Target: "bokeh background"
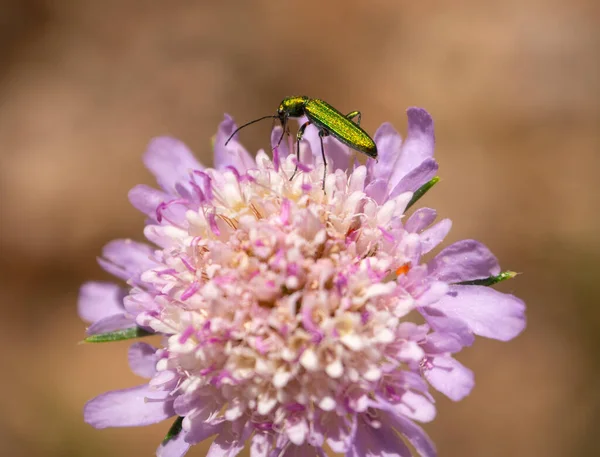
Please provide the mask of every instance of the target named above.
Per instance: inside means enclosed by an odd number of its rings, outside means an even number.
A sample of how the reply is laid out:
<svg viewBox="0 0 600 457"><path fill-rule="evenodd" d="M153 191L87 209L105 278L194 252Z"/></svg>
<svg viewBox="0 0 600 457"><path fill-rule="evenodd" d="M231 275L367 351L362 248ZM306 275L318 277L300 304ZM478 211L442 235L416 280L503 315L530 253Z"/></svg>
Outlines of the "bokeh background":
<svg viewBox="0 0 600 457"><path fill-rule="evenodd" d="M600 304L598 299L600 199L600 3L594 0L482 0L409 2L396 0L284 1L0 0L0 189L1 193L0 320L0 456L151 456L169 424L145 428L96 431L82 422L83 402L104 391L140 383L127 369L126 344L79 346L86 325L75 314L79 284L89 279L108 279L94 261L104 244L114 238L141 238L144 217L129 206L126 191L137 183L153 183L140 158L150 137L171 133L188 143L204 163L211 164L210 139L226 111L242 122L272 112L285 95L300 94L323 98L344 111L361 109L365 128L372 133L385 120L406 132L405 107L424 106L434 116L442 181L423 201L456 222L448 241L466 238L481 239L498 255L504 267L524 273L500 288L523 297L528 305L528 330L509 344L482 340L459 357L476 372L477 384L472 394L457 405L439 396L439 417L426 427L444 457L600 456ZM241 135L251 151L268 145L268 121ZM206 447L197 446L189 455L205 456Z"/></svg>

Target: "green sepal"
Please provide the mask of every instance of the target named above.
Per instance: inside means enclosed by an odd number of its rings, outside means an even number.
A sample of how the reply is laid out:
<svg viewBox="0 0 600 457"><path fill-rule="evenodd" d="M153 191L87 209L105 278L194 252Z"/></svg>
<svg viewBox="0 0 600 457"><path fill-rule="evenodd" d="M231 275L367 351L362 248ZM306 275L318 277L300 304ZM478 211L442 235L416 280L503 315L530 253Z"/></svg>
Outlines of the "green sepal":
<svg viewBox="0 0 600 457"><path fill-rule="evenodd" d="M418 189L414 193L411 199L407 205L406 210L407 210L413 205L427 192L436 184L440 181L440 176L436 176L423 185Z"/></svg>
<svg viewBox="0 0 600 457"><path fill-rule="evenodd" d="M174 422L170 428L162 442L162 445L164 445L170 441L178 436L182 429L182 423L184 418L182 417L178 417Z"/></svg>
<svg viewBox="0 0 600 457"><path fill-rule="evenodd" d="M98 343L111 342L132 339L153 335L153 333L147 331L140 327L132 327L126 329L92 335L89 336L84 339L83 342L88 343Z"/></svg>
<svg viewBox="0 0 600 457"><path fill-rule="evenodd" d="M474 280L455 283L457 285L468 285L491 286L505 280L514 278L518 273L511 271L505 271L495 276L491 276L486 278Z"/></svg>

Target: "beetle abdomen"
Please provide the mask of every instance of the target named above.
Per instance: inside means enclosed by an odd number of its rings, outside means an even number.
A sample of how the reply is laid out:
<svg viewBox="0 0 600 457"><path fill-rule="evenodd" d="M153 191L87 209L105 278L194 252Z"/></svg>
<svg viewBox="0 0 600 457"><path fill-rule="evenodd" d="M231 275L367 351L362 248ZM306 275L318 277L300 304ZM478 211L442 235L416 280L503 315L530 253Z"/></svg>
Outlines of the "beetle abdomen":
<svg viewBox="0 0 600 457"><path fill-rule="evenodd" d="M306 103L305 112L307 116L317 127L325 130L341 142L353 149L363 153L373 158L377 158L377 149L375 144L371 137L363 129L332 106L322 100L316 99L311 99Z"/></svg>

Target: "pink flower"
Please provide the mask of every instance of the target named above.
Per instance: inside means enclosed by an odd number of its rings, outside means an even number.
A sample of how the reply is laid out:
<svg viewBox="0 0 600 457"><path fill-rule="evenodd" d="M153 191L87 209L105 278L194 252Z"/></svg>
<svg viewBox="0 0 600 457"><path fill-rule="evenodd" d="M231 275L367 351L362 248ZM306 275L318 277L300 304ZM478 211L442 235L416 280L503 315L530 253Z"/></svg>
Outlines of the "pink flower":
<svg viewBox="0 0 600 457"><path fill-rule="evenodd" d="M315 130L308 129L301 145L302 171L290 181L296 161L285 143L270 158L261 150L254 159L234 138L226 148L223 143L236 126L228 116L220 126L215 143L215 170L202 167L180 141L162 137L151 142L144 162L156 176L162 191L139 185L130 192L131 203L150 218L144 233L154 247L127 241L109 243L100 262L107 271L128 282L128 289L97 283L84 284L80 298L80 315L93 323L87 333L97 338L139 336L130 330L164 335L160 349L138 341L128 351L132 371L151 380L142 386L102 394L85 405L85 420L97 428L146 425L177 416L176 428L158 449L157 456L181 457L190 446L215 435L209 456L235 456L249 441L252 457L324 455L323 444L349 456L410 456L407 441L423 456L435 456L434 446L416 422L429 422L436 412L428 384L457 401L473 388L473 373L451 356L473 342L473 334L503 340L514 338L525 327L524 306L519 299L481 285L460 284L501 274L496 258L480 243L468 240L452 244L427 263L421 259L444 239L452 224L447 219L434 224L436 212L426 207L404 216L413 194L435 176L433 122L426 111L412 107L408 112L409 128L405 143L388 123L383 125L374 136L379 152L379 163L369 159L366 166L356 164L351 151L331 137L324 139L329 165L323 192L319 141ZM423 314L426 324L412 323L412 310ZM279 138L282 130L274 129L273 136Z"/></svg>

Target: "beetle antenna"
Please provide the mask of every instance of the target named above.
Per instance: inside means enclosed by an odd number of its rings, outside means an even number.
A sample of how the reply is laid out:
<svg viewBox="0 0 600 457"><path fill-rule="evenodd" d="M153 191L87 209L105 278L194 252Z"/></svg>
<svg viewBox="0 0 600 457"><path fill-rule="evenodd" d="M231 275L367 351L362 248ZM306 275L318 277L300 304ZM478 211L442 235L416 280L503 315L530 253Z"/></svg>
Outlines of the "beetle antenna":
<svg viewBox="0 0 600 457"><path fill-rule="evenodd" d="M288 120L288 117L286 116L282 118L278 116L276 117L281 120L282 128L282 133L276 145L272 147L272 151L276 148L278 148L282 141L285 134L288 133L289 135L289 129L287 124Z"/></svg>
<svg viewBox="0 0 600 457"><path fill-rule="evenodd" d="M229 141L233 138L234 135L242 129L250 125L265 119L272 118L278 118L278 116L274 115L269 115L254 120L242 125L242 126L238 127L228 138L225 142L224 144L227 145Z"/></svg>

